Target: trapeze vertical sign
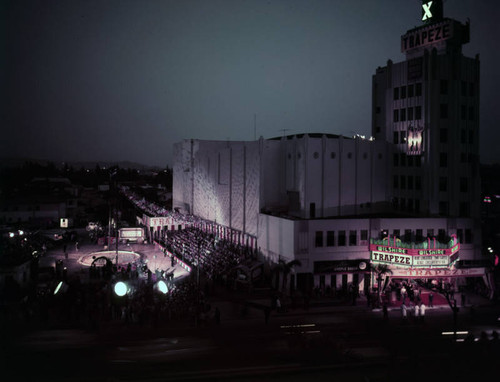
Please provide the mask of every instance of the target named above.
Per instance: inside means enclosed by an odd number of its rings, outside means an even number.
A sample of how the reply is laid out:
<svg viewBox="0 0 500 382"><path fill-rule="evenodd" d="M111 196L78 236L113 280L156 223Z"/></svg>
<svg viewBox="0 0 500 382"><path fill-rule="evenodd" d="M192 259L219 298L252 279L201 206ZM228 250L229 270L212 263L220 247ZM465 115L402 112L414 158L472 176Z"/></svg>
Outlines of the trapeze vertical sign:
<svg viewBox="0 0 500 382"><path fill-rule="evenodd" d="M409 125L407 132L407 155L422 155L423 137L423 133L424 129L420 126L415 126Z"/></svg>

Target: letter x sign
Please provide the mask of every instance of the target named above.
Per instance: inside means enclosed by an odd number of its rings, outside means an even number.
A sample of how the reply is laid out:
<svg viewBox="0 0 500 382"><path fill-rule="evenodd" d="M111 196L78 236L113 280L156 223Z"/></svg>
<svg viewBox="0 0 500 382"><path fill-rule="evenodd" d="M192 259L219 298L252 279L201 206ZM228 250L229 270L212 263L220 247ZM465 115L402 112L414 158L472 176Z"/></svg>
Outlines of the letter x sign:
<svg viewBox="0 0 500 382"><path fill-rule="evenodd" d="M422 21L432 18L431 8L432 6L433 1L428 1L430 2L424 3L422 5L423 11L424 13L422 19Z"/></svg>

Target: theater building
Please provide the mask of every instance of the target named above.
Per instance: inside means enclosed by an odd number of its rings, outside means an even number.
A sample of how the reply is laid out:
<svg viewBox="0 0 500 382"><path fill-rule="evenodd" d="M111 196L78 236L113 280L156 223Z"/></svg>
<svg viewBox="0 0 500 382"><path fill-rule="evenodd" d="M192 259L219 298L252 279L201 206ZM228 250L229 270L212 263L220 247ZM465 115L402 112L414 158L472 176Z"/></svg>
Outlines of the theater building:
<svg viewBox="0 0 500 382"><path fill-rule="evenodd" d="M481 252L479 154L479 59L462 56L462 45L468 42L470 25L443 17L442 1L423 2L421 10L422 25L407 31L401 36L401 49L405 60L395 63L389 60L386 66L377 68L373 77L372 137L346 137L328 133L291 135L278 138L244 142L186 140L175 144L173 207L200 217L220 226L235 240L254 246L270 262L298 259L301 263L292 279L297 288L357 285L361 291L373 284L372 265L387 264L395 278L437 278L457 284L464 283L468 277L480 277L491 288Z"/></svg>

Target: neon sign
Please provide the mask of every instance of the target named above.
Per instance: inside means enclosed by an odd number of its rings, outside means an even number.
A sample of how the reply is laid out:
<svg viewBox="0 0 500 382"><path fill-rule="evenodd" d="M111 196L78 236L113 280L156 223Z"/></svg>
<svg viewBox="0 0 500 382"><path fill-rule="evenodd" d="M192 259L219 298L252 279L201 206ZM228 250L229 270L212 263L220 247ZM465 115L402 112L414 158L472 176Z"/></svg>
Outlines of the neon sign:
<svg viewBox="0 0 500 382"><path fill-rule="evenodd" d="M421 155L422 153L423 131L423 127L414 127L410 125L407 132L407 155Z"/></svg>
<svg viewBox="0 0 500 382"><path fill-rule="evenodd" d="M418 244L412 243L403 243L399 240L387 238L383 240L376 240L372 239L370 245L370 258L373 263L393 264L398 266L414 268L437 267L447 267L452 263L458 259L458 253L460 246L456 235L452 235L452 239L446 248L440 248L434 238L433 243L434 248L431 248L432 245L430 237L427 241Z"/></svg>
<svg viewBox="0 0 500 382"><path fill-rule="evenodd" d="M423 12L422 21L426 21L428 19L432 18L431 8L433 1L428 1L430 2L424 3L422 4L422 8Z"/></svg>

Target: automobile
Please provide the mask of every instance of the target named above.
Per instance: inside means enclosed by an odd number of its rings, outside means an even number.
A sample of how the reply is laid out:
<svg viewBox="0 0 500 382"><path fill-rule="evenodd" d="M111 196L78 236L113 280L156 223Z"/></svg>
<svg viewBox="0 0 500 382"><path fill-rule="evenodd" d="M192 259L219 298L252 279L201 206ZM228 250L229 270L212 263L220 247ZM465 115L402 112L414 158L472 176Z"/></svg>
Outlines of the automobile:
<svg viewBox="0 0 500 382"><path fill-rule="evenodd" d="M99 223L93 222L89 222L86 228L87 231L91 231L95 230L99 227Z"/></svg>

